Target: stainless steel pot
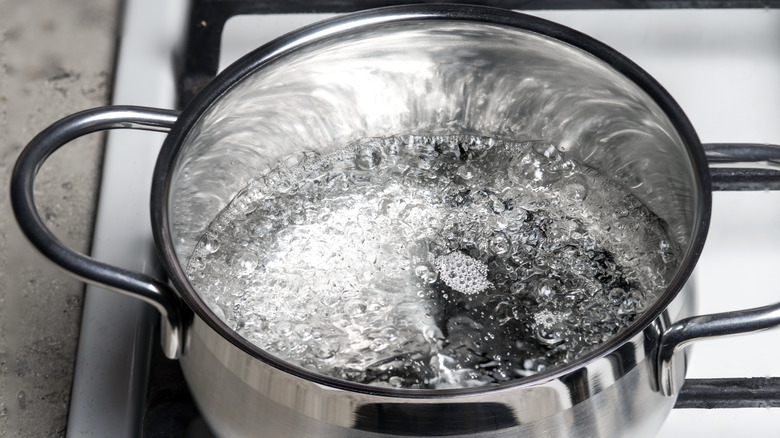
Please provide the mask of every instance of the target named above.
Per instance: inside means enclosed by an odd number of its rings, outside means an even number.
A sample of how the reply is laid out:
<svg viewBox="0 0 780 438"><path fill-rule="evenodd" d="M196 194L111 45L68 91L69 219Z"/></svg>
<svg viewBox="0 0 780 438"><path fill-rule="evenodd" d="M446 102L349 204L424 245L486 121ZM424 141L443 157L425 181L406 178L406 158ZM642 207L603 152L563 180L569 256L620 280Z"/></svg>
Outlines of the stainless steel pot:
<svg viewBox="0 0 780 438"><path fill-rule="evenodd" d="M726 314L690 318L695 297L687 281L704 243L710 214L710 178L703 149L687 118L663 88L631 61L591 38L551 22L502 10L468 6L428 5L378 9L335 18L289 34L249 54L215 79L181 114L148 108L114 107L85 111L57 122L30 142L16 164L11 189L13 208L26 235L43 254L82 280L134 296L155 305L163 317L162 343L168 357L179 359L196 401L212 428L223 436L323 437L328 436L588 436L601 437L654 435L672 407L685 376L685 344L699 338L759 330L780 324L780 305ZM183 267L203 229L241 188L274 165L281 156L313 148L323 152L363 138L403 134L450 134L463 132L515 140L544 137L570 156L613 177L669 224L670 232L684 250L681 265L667 290L633 325L596 350L571 363L526 378L491 387L441 390L382 389L334 379L285 363L242 339L212 313L186 279ZM151 197L152 220L156 243L170 283L110 266L69 250L46 228L33 203L33 180L43 161L59 147L84 134L114 127L169 131L156 166Z"/></svg>

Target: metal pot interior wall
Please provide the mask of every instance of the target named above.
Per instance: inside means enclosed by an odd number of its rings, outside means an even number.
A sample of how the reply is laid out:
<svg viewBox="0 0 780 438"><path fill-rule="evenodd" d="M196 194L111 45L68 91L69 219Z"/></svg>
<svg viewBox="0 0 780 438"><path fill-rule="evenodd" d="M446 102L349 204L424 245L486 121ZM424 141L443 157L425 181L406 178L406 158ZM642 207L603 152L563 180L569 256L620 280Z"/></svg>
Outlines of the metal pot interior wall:
<svg viewBox="0 0 780 438"><path fill-rule="evenodd" d="M630 190L669 225L670 231L682 248L688 248L697 219L697 183L690 152L667 115L645 91L606 62L582 50L540 34L510 26L455 20L429 20L421 19L359 26L304 44L281 54L261 50L248 56L266 60L251 73L238 77L219 77L236 82L201 114L179 149L169 191L169 214L172 239L180 264L185 266L189 255L209 223L246 184L280 165L278 160L307 151L327 153L364 138L404 135L447 135L464 133L515 141L538 140L548 142L570 157L597 169Z"/></svg>

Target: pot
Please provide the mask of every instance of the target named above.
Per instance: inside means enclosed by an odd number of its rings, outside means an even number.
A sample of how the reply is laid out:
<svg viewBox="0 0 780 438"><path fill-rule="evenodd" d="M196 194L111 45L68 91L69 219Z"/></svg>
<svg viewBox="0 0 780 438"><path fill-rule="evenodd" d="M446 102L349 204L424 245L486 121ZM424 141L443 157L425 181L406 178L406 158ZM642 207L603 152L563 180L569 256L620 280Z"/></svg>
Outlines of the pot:
<svg viewBox="0 0 780 438"><path fill-rule="evenodd" d="M181 113L140 107L106 107L87 111L62 119L33 139L17 161L11 188L13 208L24 233L45 256L84 281L134 296L155 306L162 316L162 344L168 358L178 358L197 404L213 430L222 436L324 437L329 436L653 436L667 416L684 381L687 343L700 338L760 330L780 324L780 305L727 314L693 317L694 294L687 280L703 247L710 216L710 176L702 146L687 118L666 91L644 71L614 50L580 33L544 20L503 10L469 6L429 5L385 8L341 16L294 32L252 52L219 75ZM261 350L234 332L206 305L185 276L186 261L210 221L257 175L269 171L279 158L314 147L324 151L365 138L411 133L434 135L465 133L515 140L543 138L558 146L560 151L612 177L667 223L669 232L681 249L681 261L666 290L635 322L603 345L570 363L524 378L488 387L432 390L377 387L331 378L288 363ZM33 179L44 160L59 147L84 134L117 127L169 132L155 168L151 200L154 237L169 283L107 265L66 248L44 225L33 202Z"/></svg>

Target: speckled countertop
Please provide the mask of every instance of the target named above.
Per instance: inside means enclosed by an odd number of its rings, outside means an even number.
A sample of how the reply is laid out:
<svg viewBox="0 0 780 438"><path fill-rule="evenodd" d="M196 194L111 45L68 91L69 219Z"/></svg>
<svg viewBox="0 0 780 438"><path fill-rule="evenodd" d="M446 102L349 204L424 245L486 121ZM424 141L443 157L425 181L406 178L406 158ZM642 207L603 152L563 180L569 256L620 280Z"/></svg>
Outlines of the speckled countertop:
<svg viewBox="0 0 780 438"><path fill-rule="evenodd" d="M7 189L13 164L22 147L38 132L59 118L82 109L107 104L109 100L120 2L116 0L30 0L26 1L0 0L0 175L3 189L0 193L0 364L0 436L35 437L64 437L81 312L84 284L69 277L37 254L21 234L11 213ZM39 208L57 235L73 247L85 252L89 247L100 169L102 136L95 135L75 142L54 155L42 169L36 185Z"/></svg>

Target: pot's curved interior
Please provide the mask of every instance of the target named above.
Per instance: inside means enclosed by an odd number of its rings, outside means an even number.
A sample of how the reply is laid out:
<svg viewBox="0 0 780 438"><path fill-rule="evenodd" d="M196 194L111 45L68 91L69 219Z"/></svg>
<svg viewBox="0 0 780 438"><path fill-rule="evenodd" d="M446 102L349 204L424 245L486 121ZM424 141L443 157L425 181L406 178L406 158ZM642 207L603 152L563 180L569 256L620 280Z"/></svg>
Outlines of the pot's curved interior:
<svg viewBox="0 0 780 438"><path fill-rule="evenodd" d="M615 178L670 225L674 237L685 248L696 218L695 179L688 151L668 117L642 89L604 62L583 51L535 33L514 28L477 23L420 20L345 33L289 53L242 79L204 113L180 150L170 190L171 233L179 259L184 264L207 225L243 186L278 165L278 159L295 152L314 149L324 153L363 138L405 134L435 134L470 133L514 140L546 139L573 157Z"/></svg>
<svg viewBox="0 0 780 438"><path fill-rule="evenodd" d="M570 157L600 171L631 192L668 225L669 233L682 249L681 259L690 260L701 215L700 159L691 149L692 130L681 135L680 126L689 128L686 120L672 120L648 91L607 62L571 44L510 25L455 19L409 19L327 29L328 37L307 35L286 47L280 44L254 55L256 68L241 77L201 114L177 150L170 177L168 205L169 231L179 265L185 266L194 247L211 221L244 186L279 165L279 160L308 150L325 154L364 138L404 135L438 135L469 134L515 141L546 140ZM638 70L631 73L637 77L645 74ZM628 64L620 59L621 70Z"/></svg>

